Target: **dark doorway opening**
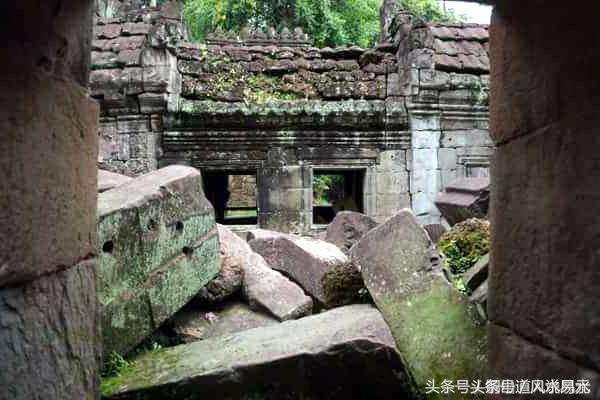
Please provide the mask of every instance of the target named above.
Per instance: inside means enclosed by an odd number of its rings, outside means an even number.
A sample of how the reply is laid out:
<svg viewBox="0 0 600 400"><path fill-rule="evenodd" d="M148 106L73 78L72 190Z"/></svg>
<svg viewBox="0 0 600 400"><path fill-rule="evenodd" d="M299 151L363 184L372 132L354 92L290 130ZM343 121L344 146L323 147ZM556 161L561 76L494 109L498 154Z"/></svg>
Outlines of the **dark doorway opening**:
<svg viewBox="0 0 600 400"><path fill-rule="evenodd" d="M313 224L327 224L331 222L339 211L351 211L364 212L364 206L363 202L364 192L364 184L365 170L328 170L315 170L313 174Z"/></svg>
<svg viewBox="0 0 600 400"><path fill-rule="evenodd" d="M221 224L226 225L257 225L257 196L256 171L204 171L204 187L205 195L212 204L215 210L216 221Z"/></svg>

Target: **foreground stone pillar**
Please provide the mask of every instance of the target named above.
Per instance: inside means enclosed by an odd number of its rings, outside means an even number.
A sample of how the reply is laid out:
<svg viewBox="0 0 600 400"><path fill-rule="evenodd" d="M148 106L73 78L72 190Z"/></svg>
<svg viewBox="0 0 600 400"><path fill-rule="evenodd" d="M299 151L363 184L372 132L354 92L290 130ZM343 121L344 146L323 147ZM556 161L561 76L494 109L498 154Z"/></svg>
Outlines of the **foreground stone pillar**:
<svg viewBox="0 0 600 400"><path fill-rule="evenodd" d="M600 37L594 17L584 11L585 1L567 6L558 1L530 1L504 0L497 2L491 30L492 72L491 131L498 148L493 168L491 213L493 232L493 240L489 307L491 322L489 342L492 374L503 378L590 379L592 384L591 398L600 398L600 255L600 155L600 79Z"/></svg>
<svg viewBox="0 0 600 400"><path fill-rule="evenodd" d="M3 61L0 67L0 262L0 399L90 399L97 398L99 345L96 313L95 250L97 171L97 106L88 98L87 85L92 21L92 0L17 1L0 4L0 34L4 42L0 54Z"/></svg>

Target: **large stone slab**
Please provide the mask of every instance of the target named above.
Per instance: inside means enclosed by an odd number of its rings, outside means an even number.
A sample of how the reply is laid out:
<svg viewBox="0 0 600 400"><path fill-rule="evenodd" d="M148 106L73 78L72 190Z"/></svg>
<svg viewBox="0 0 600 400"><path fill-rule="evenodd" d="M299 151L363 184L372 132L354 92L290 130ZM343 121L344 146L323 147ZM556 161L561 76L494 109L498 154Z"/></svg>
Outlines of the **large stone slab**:
<svg viewBox="0 0 600 400"><path fill-rule="evenodd" d="M446 187L444 191L439 193L435 199L435 204L449 224L453 225L470 218L485 218L487 214L489 205L490 180L488 176L480 178L465 178L457 180Z"/></svg>
<svg viewBox="0 0 600 400"><path fill-rule="evenodd" d="M262 256L256 253L250 248L249 244L223 225L218 225L218 230L222 255L229 257L235 257L241 260L244 277L242 288L242 293L252 308L265 310L281 321L298 318L308 314L312 313L313 303L310 297L306 295L300 287L278 272L270 268Z"/></svg>
<svg viewBox="0 0 600 400"><path fill-rule="evenodd" d="M365 234L376 226L377 226L377 222L373 218L357 212L349 211L342 211L337 213L334 219L328 226L324 240L336 245L345 253Z"/></svg>
<svg viewBox="0 0 600 400"><path fill-rule="evenodd" d="M258 328L231 335L201 341L150 353L137 360L131 368L118 377L107 380L103 386L103 398L113 400L134 399L138 400L164 398L199 399L301 399L401 399L406 397L403 365L394 347L394 342L389 330L379 312L371 306L356 305L335 309L321 314L262 328Z"/></svg>
<svg viewBox="0 0 600 400"><path fill-rule="evenodd" d="M336 267L348 263L348 257L336 246L330 243L316 239L292 235L272 233L272 235L262 234L249 242L250 247L262 256L272 268L281 271L290 277L315 299L322 304L326 304L326 298L322 280L326 273Z"/></svg>
<svg viewBox="0 0 600 400"><path fill-rule="evenodd" d="M204 197L200 172L193 168L181 166L171 166L144 175L116 188L100 194L98 200L98 220L99 252L98 288L105 354L115 351L123 353L131 349L196 295L200 289L220 271L219 244L212 206Z"/></svg>
<svg viewBox="0 0 600 400"><path fill-rule="evenodd" d="M201 310L192 308L183 310L172 319L173 328L178 338L185 343L189 343L200 340L221 336L259 327L273 325L280 322L273 317L258 311L253 310L246 304L239 302L230 302L210 310Z"/></svg>
<svg viewBox="0 0 600 400"><path fill-rule="evenodd" d="M429 238L410 210L403 210L365 235L351 250L351 259L360 266L365 283L375 302L390 327L398 348L419 389L423 391L428 380L433 379L440 384L445 379L481 379L486 371L486 348L485 329L473 323L475 312L453 288L443 278L437 266L431 264Z"/></svg>
<svg viewBox="0 0 600 400"><path fill-rule="evenodd" d="M133 179L124 175L104 170L98 170L98 192L101 193L119 186L129 182Z"/></svg>
<svg viewBox="0 0 600 400"><path fill-rule="evenodd" d="M242 260L236 257L230 257L221 255L221 269L218 275L199 291L195 299L200 302L209 304L214 303L218 303L234 295L242 288L243 278Z"/></svg>

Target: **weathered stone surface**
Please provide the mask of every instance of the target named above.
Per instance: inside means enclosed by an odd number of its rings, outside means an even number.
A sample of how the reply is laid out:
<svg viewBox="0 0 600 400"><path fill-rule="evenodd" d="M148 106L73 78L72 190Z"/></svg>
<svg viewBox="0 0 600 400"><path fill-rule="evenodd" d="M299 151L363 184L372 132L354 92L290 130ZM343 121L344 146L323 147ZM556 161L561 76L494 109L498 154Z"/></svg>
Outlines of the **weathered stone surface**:
<svg viewBox="0 0 600 400"><path fill-rule="evenodd" d="M360 266L365 283L377 306L381 311L393 334L398 348L419 389L424 390L427 380L433 379L437 382L447 379L483 379L485 374L486 358L485 328L474 325L471 309L455 290L448 285L437 267L432 265L429 237L409 210L404 210L365 235L351 250L351 259Z"/></svg>
<svg viewBox="0 0 600 400"><path fill-rule="evenodd" d="M534 8L499 2L493 17L491 32L494 43L491 50L493 60L491 116L492 135L498 146L492 169L493 187L490 213L494 230L489 300L490 319L494 322L490 331L490 368L496 376L565 379L590 378L594 392L588 398L598 398L600 362L600 271L598 267L598 250L600 246L600 224L597 150L600 145L600 137L595 133L600 122L599 82L596 78L600 59L600 53L593 50L600 44L594 14L578 15L576 8L547 8L541 15ZM561 24L561 29L549 31L529 21L541 17L551 25Z"/></svg>
<svg viewBox="0 0 600 400"><path fill-rule="evenodd" d="M223 304L216 309L206 310L201 310L192 308L181 310L171 321L173 328L179 339L186 343L222 336L260 327L278 324L278 320L270 316L259 311L252 310L248 305L238 302Z"/></svg>
<svg viewBox="0 0 600 400"><path fill-rule="evenodd" d="M435 199L435 204L449 224L453 225L469 218L485 218L489 207L489 196L490 180L488 176L483 178L464 178L452 183L445 188L444 192L440 192Z"/></svg>
<svg viewBox="0 0 600 400"><path fill-rule="evenodd" d="M119 186L128 182L132 180L130 177L123 175L104 170L98 170L98 192L101 193Z"/></svg>
<svg viewBox="0 0 600 400"><path fill-rule="evenodd" d="M502 326L489 324L489 352L490 364L498 367L494 370L493 375L496 379L535 380L568 380L580 381L584 380L589 382L589 394L576 394L568 391L561 394L545 394L543 398L549 398L554 397L567 399L576 398L587 398L597 400L600 396L600 374L597 370L578 364L571 359L564 357L559 353L552 351L529 340L525 337L521 336ZM502 395L502 399L521 399L523 395L508 394ZM576 382L573 389L577 390Z"/></svg>
<svg viewBox="0 0 600 400"><path fill-rule="evenodd" d="M337 266L325 273L322 279L322 283L325 301L323 305L327 308L331 308L356 303L363 303L369 300L361 273L355 264L349 262Z"/></svg>
<svg viewBox="0 0 600 400"><path fill-rule="evenodd" d="M216 398L243 398L256 397L272 399L293 399L297 398L326 399L336 398L375 399L405 398L405 377L401 361L395 350L392 336L378 311L368 305L357 305L335 309L318 315L222 337L205 340L155 352L142 357L123 375L105 382L103 390L104 398L112 400L123 399L180 398L193 399Z"/></svg>
<svg viewBox="0 0 600 400"><path fill-rule="evenodd" d="M474 291L486 280L488 276L489 258L489 254L486 254L479 259L476 264L467 271L463 276L463 281L465 285L470 291Z"/></svg>
<svg viewBox="0 0 600 400"><path fill-rule="evenodd" d="M315 299L322 304L326 302L322 281L324 275L333 268L348 262L347 256L343 254L341 250L333 244L315 239L302 237L294 235L273 235L273 237L266 237L254 239L249 242L250 247L262 256L271 268L281 271L290 277Z"/></svg>
<svg viewBox="0 0 600 400"><path fill-rule="evenodd" d="M98 397L98 364L100 347L96 309L95 268L95 207L97 192L97 151L98 105L91 101L86 88L88 80L93 0L56 2L2 2L0 33L3 43L0 49L0 175L0 326L0 400L57 399L93 399Z"/></svg>
<svg viewBox="0 0 600 400"><path fill-rule="evenodd" d="M101 348L99 337L95 280L96 262L92 260L83 262L64 271L42 277L20 287L0 289L0 400L51 398L93 399L98 386L97 377Z"/></svg>
<svg viewBox="0 0 600 400"><path fill-rule="evenodd" d="M214 303L222 301L231 296L241 289L243 280L243 262L240 258L224 256L221 252L221 259L222 265L219 274L204 287L199 292L196 296L196 299L205 303Z"/></svg>
<svg viewBox="0 0 600 400"><path fill-rule="evenodd" d="M376 226L377 226L377 222L370 217L360 213L349 211L342 211L337 213L333 221L328 226L324 240L336 245L345 253L365 234Z"/></svg>
<svg viewBox="0 0 600 400"><path fill-rule="evenodd" d="M0 287L28 281L36 277L73 266L83 258L95 252L95 214L97 186L97 132L98 106L89 99L85 89L75 83L32 73L26 80L19 80L19 97L3 96L0 100L6 116L0 124L0 146L3 150L0 159L1 180L5 189L0 191L0 220L3 227L0 243Z"/></svg>
<svg viewBox="0 0 600 400"><path fill-rule="evenodd" d="M221 253L226 256L236 257L242 260L242 267L244 274L242 292L252 308L265 310L281 321L298 318L311 313L313 305L311 298L305 295L301 288L278 272L271 269L262 256L254 252L246 242L223 225L218 225Z"/></svg>
<svg viewBox="0 0 600 400"><path fill-rule="evenodd" d="M116 188L100 194L98 200L99 218L98 225L100 264L98 275L98 286L104 336L104 346L106 354L111 351L125 352L129 350L192 299L220 270L219 246L212 207L202 193L202 181L200 173L193 168L181 166L170 166L142 176Z"/></svg>
<svg viewBox="0 0 600 400"><path fill-rule="evenodd" d="M437 244L440 239L447 230L446 227L441 224L428 224L430 225L425 225L424 228L428 234L432 242L432 243Z"/></svg>

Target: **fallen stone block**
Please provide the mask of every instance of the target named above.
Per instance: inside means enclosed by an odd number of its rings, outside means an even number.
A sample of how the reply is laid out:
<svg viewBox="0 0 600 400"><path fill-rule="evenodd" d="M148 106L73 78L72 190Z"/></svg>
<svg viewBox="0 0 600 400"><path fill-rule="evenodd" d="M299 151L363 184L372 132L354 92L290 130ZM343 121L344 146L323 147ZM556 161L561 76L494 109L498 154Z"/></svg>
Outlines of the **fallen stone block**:
<svg viewBox="0 0 600 400"><path fill-rule="evenodd" d="M337 246L345 253L365 234L376 226L377 222L370 217L360 213L351 211L342 211L337 213L332 222L328 225L324 240Z"/></svg>
<svg viewBox="0 0 600 400"><path fill-rule="evenodd" d="M249 242L250 247L264 258L270 267L283 273L290 277L315 299L322 304L326 304L326 299L322 281L325 274L334 268L348 262L348 257L336 246L330 243L316 239L302 237L293 235L273 233L269 236L265 234L254 239Z"/></svg>
<svg viewBox="0 0 600 400"><path fill-rule="evenodd" d="M218 307L210 311L206 310L190 309L183 310L176 315L172 320L174 330L178 338L185 343L190 343L196 341L225 335L260 327L272 325L280 323L277 319L261 312L252 310L248 305L238 302L233 302Z"/></svg>
<svg viewBox="0 0 600 400"><path fill-rule="evenodd" d="M312 313L313 303L311 298L305 294L301 288L280 273L270 268L265 259L251 249L249 244L223 225L218 225L218 230L220 241L221 253L226 256L235 257L242 260L242 268L244 276L242 288L243 295L253 309L263 309L282 321L298 318Z"/></svg>
<svg viewBox="0 0 600 400"><path fill-rule="evenodd" d="M425 225L424 228L428 234L432 242L432 243L437 244L441 238L447 230L442 224L428 224L430 225Z"/></svg>
<svg viewBox="0 0 600 400"><path fill-rule="evenodd" d="M486 369L486 341L485 328L474 323L475 310L462 296L447 283L438 267L432 265L429 238L410 210L403 210L365 235L350 251L352 260L359 265L366 285L376 304L390 327L398 348L419 390L423 395L428 379L439 383L446 379L455 381L459 379L482 379Z"/></svg>
<svg viewBox="0 0 600 400"><path fill-rule="evenodd" d="M439 193L436 197L434 203L450 226L470 218L485 218L487 214L489 203L490 180L488 176L483 178L464 178L456 181L447 186L444 191Z"/></svg>
<svg viewBox="0 0 600 400"><path fill-rule="evenodd" d="M124 175L119 174L104 170L98 170L98 192L101 193L119 186L129 182L133 179Z"/></svg>
<svg viewBox="0 0 600 400"><path fill-rule="evenodd" d="M216 276L220 269L219 245L213 210L202 190L202 179L199 171L193 168L181 166L170 166L139 177L118 187L98 195L98 231L99 243L98 294L104 341L105 356L111 352L126 353L159 327L161 323L173 315L196 295L200 289Z"/></svg>
<svg viewBox="0 0 600 400"><path fill-rule="evenodd" d="M487 280L489 268L489 253L480 258L473 267L472 267L464 274L462 279L465 285L469 290L470 292L474 292L481 284Z"/></svg>
<svg viewBox="0 0 600 400"><path fill-rule="evenodd" d="M247 232L246 236L246 240L248 243L255 239L261 239L265 240L288 236L289 234L284 233L265 229L252 229Z"/></svg>
<svg viewBox="0 0 600 400"><path fill-rule="evenodd" d="M203 303L218 303L232 296L241 289L243 281L243 271L242 264L243 262L240 258L221 255L222 266L218 275L199 291L195 299Z"/></svg>
<svg viewBox="0 0 600 400"><path fill-rule="evenodd" d="M487 309L488 287L488 282L486 279L469 297L469 301L475 305L477 309L479 315L482 321L487 321L488 319Z"/></svg>
<svg viewBox="0 0 600 400"><path fill-rule="evenodd" d="M324 292L324 296L325 300L324 305L327 309L351 304L368 302L370 298L364 284L361 273L353 263L349 262L335 267L325 273L322 279L322 284Z"/></svg>
<svg viewBox="0 0 600 400"><path fill-rule="evenodd" d="M378 311L369 305L355 305L335 309L321 314L279 324L165 349L149 353L139 358L120 376L106 380L102 386L104 399L117 400L134 399L138 400L162 398L167 399L247 399L254 398L277 399L407 399L407 381L402 362L394 347L394 341L386 324Z"/></svg>

